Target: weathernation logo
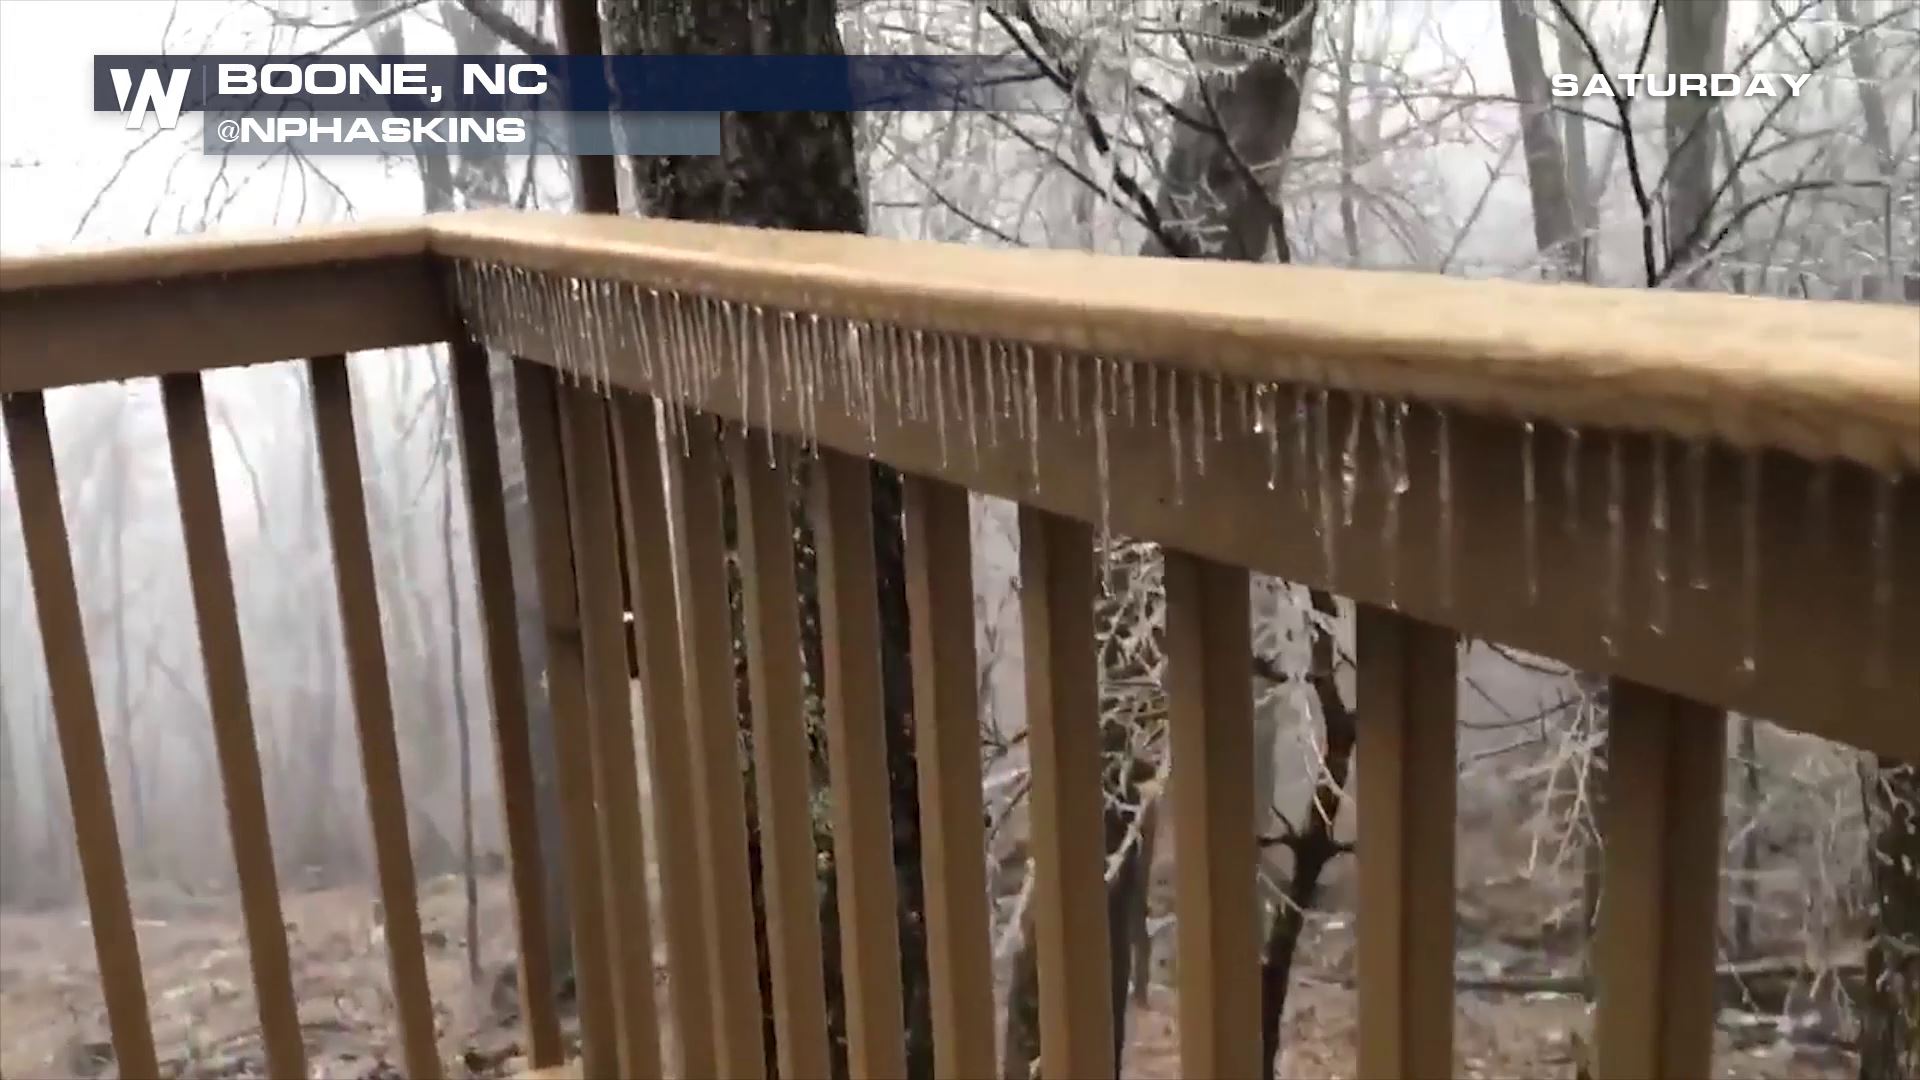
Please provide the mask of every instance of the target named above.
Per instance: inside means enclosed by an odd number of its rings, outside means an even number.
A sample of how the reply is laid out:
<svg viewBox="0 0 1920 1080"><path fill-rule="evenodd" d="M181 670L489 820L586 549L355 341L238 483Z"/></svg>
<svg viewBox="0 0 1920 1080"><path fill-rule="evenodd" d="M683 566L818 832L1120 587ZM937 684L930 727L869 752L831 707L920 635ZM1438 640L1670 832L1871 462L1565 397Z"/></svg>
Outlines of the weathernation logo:
<svg viewBox="0 0 1920 1080"><path fill-rule="evenodd" d="M192 69L179 68L164 72L156 68L140 69L137 90L134 85L133 72L125 68L109 69L109 75L117 97L120 110L126 114L126 129L142 128L150 107L161 130L173 130L182 111Z"/></svg>

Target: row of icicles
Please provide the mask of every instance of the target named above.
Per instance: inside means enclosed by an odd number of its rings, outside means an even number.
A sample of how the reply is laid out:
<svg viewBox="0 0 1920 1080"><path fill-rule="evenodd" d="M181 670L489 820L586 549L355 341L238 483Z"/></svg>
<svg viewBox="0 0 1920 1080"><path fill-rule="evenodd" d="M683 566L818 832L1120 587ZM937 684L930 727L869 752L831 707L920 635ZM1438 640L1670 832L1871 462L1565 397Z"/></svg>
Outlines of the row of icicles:
<svg viewBox="0 0 1920 1080"><path fill-rule="evenodd" d="M1406 432L1410 403L1304 385L1251 383L1124 359L1066 357L1031 344L904 328L890 323L776 309L683 291L538 273L521 268L459 261L452 276L458 311L475 340L509 349L528 335L552 345L562 375L606 394L617 358L664 400L696 406L721 394L737 394L742 417L759 416L770 463L775 446L774 401L796 405L801 447L817 454L818 405L837 394L841 411L864 421L870 458L877 451L884 410L895 425L933 423L944 467L960 442L978 464L980 448L1000 445L1003 425L1027 450L1029 484L1039 484L1039 431L1050 422L1094 433L1102 550L1111 543L1107 421L1158 426L1167 432L1175 504L1184 502L1185 475L1206 473L1208 445L1245 432L1266 440L1268 490L1292 487L1318 538L1326 581L1339 580L1338 530L1353 525L1364 433L1371 432L1383 490L1382 541L1389 597L1397 591L1401 497L1411 488ZM1709 443L1690 440L1681 451L1680 475L1689 492L1684 521L1676 521L1669 488L1668 438L1652 439L1651 492L1646 518L1653 587L1646 610L1647 628L1664 635L1671 614L1671 536L1681 529L1691 538L1687 587L1711 588L1707 534ZM1739 587L1742 607L1742 670L1754 671L1759 614L1760 453L1741 454ZM1613 438L1606 449L1607 648L1614 651L1622 628L1627 522L1622 440ZM1883 647L1891 636L1894 594L1893 531L1899 474L1886 473L1876 483L1871 532L1873 640ZM1448 413L1434 406L1437 587L1442 606L1453 604L1454 474ZM1529 602L1539 602L1540 432L1529 420L1521 425L1522 567ZM1563 426L1558 439L1566 532L1579 531L1581 431ZM1832 469L1816 467L1808 494L1811 527L1825 530ZM687 447L681 410L662 409L668 439ZM1890 675L1884 647L1871 659L1869 677L1883 685ZM1344 431L1333 431L1331 396L1347 397ZM1052 420L1041 409L1040 382L1051 381ZM1092 381L1091 402L1081 390L1083 377Z"/></svg>

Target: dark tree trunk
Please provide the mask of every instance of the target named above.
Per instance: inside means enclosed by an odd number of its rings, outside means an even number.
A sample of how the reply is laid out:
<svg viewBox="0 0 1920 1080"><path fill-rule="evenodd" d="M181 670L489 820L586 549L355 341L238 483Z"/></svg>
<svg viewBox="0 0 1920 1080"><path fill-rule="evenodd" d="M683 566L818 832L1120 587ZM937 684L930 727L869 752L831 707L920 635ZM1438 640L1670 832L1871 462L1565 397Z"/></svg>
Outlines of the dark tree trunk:
<svg viewBox="0 0 1920 1080"><path fill-rule="evenodd" d="M866 223L850 114L785 112L725 115L722 121L722 153L715 157L637 157L632 160L640 210L649 216L814 231L865 232ZM917 791L911 726L912 710L898 476L887 468L874 466L874 517L883 643L882 661L896 868L899 887L903 982L909 1074L931 1076L931 1024L924 942ZM842 51L832 0L615 0L603 5L609 51L623 54L830 54ZM835 1069L845 1072L845 1044L833 868L827 859L821 883L824 958ZM815 582L811 531L803 517L798 523L803 632L810 689L819 688L818 594ZM748 813L750 869L758 880L759 862L756 817ZM815 736L815 774L825 775L823 739ZM770 1072L775 1052L770 1027L767 1041Z"/></svg>
<svg viewBox="0 0 1920 1080"><path fill-rule="evenodd" d="M1878 756L1863 769L1863 798L1871 838L1868 857L1873 931L1866 957L1866 999L1861 1010L1860 1080L1890 1080L1920 1076L1920 951L1914 947L1920 940L1920 768Z"/></svg>
<svg viewBox="0 0 1920 1080"><path fill-rule="evenodd" d="M1714 209L1714 133L1715 101L1709 98L1676 96L1667 100L1665 116L1668 188L1666 222L1666 252L1669 269L1682 268L1704 250ZM1662 9L1667 20L1667 66L1668 72L1706 74L1723 70L1727 14L1726 0L1690 0L1686 3L1668 4ZM1704 279L1697 270L1681 277L1683 282L1696 286Z"/></svg>
<svg viewBox="0 0 1920 1080"><path fill-rule="evenodd" d="M1567 165L1554 123L1535 10L1531 0L1500 0L1501 23L1516 96L1521 101L1522 132L1537 249L1542 257L1543 275L1556 280L1577 277L1580 256L1573 242L1578 233Z"/></svg>

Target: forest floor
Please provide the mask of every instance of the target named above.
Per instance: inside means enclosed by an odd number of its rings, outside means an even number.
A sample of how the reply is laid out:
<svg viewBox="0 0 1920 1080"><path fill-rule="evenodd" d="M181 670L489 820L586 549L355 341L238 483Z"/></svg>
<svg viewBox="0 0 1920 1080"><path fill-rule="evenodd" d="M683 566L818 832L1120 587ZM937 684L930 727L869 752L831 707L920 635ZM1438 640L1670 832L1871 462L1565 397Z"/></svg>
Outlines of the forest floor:
<svg viewBox="0 0 1920 1080"><path fill-rule="evenodd" d="M148 994L164 1069L177 1076L244 1077L264 1075L243 934L235 905L143 890L135 897ZM289 893L284 906L312 1077L397 1078L385 963L370 893L360 887ZM0 1071L10 1077L108 1077L114 1072L84 909L0 914ZM507 944L511 940L510 902L503 876L479 882L483 979L470 984L467 968L463 890L457 877L429 878L421 888L429 968L443 1053L454 1076L504 1077L523 1067ZM1460 992L1456 1016L1456 1058L1462 1075L1478 1077L1573 1077L1588 1010L1577 994L1525 990L1528 978L1503 976L1485 981L1512 985ZM1350 919L1334 914L1312 918L1284 1019L1282 1076L1352 1077L1355 1018ZM1781 1039L1776 1029L1739 1039L1724 1012L1715 1069L1722 1076L1785 1078L1851 1075L1856 1067L1847 1051L1822 1041ZM1179 1076L1174 994L1163 977L1130 1018L1124 1075L1150 1080ZM1487 924L1492 914L1462 909L1462 942L1497 942L1504 932ZM1493 969L1491 946L1463 948L1463 960Z"/></svg>

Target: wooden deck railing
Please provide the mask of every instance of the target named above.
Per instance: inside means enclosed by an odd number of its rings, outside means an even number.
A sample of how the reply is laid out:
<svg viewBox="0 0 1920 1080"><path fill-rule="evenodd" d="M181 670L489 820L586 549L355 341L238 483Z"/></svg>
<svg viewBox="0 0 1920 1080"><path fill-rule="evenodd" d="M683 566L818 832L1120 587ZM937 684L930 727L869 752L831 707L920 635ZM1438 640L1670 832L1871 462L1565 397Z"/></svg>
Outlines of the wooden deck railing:
<svg viewBox="0 0 1920 1080"><path fill-rule="evenodd" d="M306 357L406 1071L439 1075L344 354L389 346L450 342L516 906L530 1059L551 1066L564 1055L547 962L522 678L486 349L513 355L548 647L587 1076L654 1075L663 1067L651 940L664 936L674 990L666 1017L682 1075L757 1076L763 1059L721 526L721 476L731 470L739 518L774 1017L782 1076L825 1075L826 1053L786 476L799 454L811 454L851 1066L862 1077L902 1072L897 944L892 910L867 457L902 469L936 1072L952 1078L994 1074L967 491L1018 500L1044 1074L1111 1075L1099 764L1092 612L1096 545L1110 531L1165 544L1182 1069L1195 1077L1259 1073L1248 580L1255 571L1338 591L1358 604L1360 1074L1374 1077L1451 1073L1456 643L1493 638L1612 677L1597 1075L1705 1076L1710 1051L1725 710L1735 709L1906 760L1920 760L1920 518L1920 322L1906 309L965 248L607 218L477 212L415 223L0 261L0 393L112 1035L123 1076L157 1068L41 393L58 386L160 375L218 752L271 1071L304 1070L199 373L213 368ZM618 579L634 596L652 797L675 822L644 852ZM661 865L662 908L650 921L644 866Z"/></svg>

